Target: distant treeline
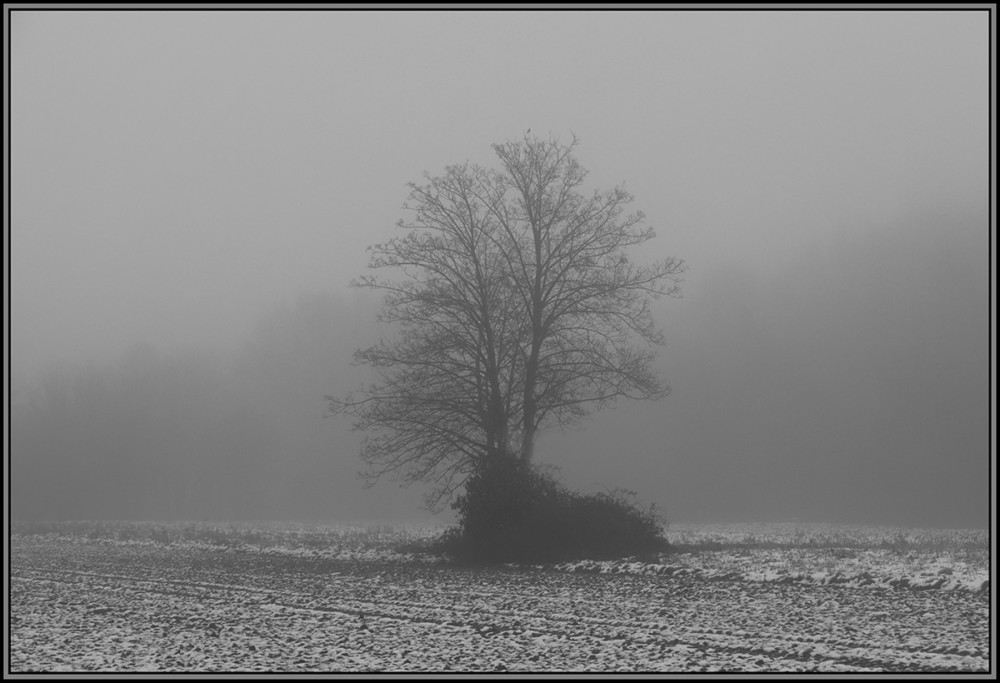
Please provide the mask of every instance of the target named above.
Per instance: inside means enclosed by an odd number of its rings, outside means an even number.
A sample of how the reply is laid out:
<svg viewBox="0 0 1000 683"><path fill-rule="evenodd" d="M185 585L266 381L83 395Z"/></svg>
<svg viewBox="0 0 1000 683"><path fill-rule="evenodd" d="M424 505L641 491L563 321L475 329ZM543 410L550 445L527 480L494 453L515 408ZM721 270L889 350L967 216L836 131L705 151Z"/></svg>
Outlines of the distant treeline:
<svg viewBox="0 0 1000 683"><path fill-rule="evenodd" d="M234 355L199 349L164 351L147 344L136 344L116 362L106 365L66 365L50 368L22 395L13 395L10 434L12 512L15 519L254 519L360 517L367 513L357 479L357 438L344 420L324 420L324 394L349 388L364 378L350 365L352 352L361 344L374 314L363 304L347 304L334 295L310 294L263 317L248 341Z"/></svg>

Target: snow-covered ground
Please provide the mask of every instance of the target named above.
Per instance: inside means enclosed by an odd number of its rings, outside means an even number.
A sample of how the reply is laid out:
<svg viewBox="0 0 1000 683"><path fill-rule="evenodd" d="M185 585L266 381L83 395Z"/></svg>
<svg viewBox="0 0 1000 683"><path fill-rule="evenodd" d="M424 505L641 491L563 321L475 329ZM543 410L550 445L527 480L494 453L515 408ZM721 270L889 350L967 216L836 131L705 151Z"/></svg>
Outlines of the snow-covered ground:
<svg viewBox="0 0 1000 683"><path fill-rule="evenodd" d="M166 671L171 672L545 671L732 672L808 671L989 672L990 666L989 542L985 532L897 530L776 525L672 527L668 535L677 551L651 558L538 567L461 568L418 553L411 544L441 531L429 525L181 525L81 523L75 525L15 526L10 555L10 664L12 672Z"/></svg>
<svg viewBox="0 0 1000 683"><path fill-rule="evenodd" d="M989 589L989 540L986 530L904 529L889 527L868 527L809 524L776 523L772 524L727 524L673 525L668 535L676 551L658 557L654 563L630 560L610 562L579 561L558 565L563 570L608 573L647 573L665 575L696 575L709 580L734 580L763 582L833 584L879 588L907 588L912 590L985 591Z"/></svg>

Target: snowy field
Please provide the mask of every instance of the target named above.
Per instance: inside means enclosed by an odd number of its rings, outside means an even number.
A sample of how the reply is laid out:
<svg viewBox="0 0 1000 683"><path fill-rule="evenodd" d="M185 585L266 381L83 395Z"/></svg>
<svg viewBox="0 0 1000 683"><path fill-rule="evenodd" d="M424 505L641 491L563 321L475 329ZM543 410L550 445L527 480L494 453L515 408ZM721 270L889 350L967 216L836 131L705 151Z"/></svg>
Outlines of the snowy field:
<svg viewBox="0 0 1000 683"><path fill-rule="evenodd" d="M420 543L442 530L438 527L411 525L182 524L77 522L52 524L16 523L12 529L10 567L10 672L481 672L494 671L581 672L991 672L989 553L988 532L781 524L759 525L672 525L666 534L676 549L668 554L610 562L581 561L551 566L457 567L419 552Z"/></svg>

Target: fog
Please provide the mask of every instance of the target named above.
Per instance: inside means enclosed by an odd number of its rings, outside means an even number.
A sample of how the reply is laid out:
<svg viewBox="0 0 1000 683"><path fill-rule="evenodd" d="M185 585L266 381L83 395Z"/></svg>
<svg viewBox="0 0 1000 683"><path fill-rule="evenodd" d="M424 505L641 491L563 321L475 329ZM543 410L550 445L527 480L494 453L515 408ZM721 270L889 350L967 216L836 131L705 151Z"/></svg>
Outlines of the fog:
<svg viewBox="0 0 1000 683"><path fill-rule="evenodd" d="M361 438L345 418L325 418L324 394L341 395L372 378L352 362L352 352L392 333L375 324L379 301L348 285L366 270L365 246L393 237L410 182L460 162L495 163L489 146L532 131L566 141L575 133L591 190L623 183L658 234L637 258L683 257L689 266L681 298L654 304L666 341L656 362L672 393L656 403L621 403L574 428L543 433L536 457L581 491L628 488L676 521L819 521L985 528L991 502L989 18L985 11L607 11L349 11L77 12L16 10L10 14L10 222L8 252L10 495L14 517L345 520L423 518L422 489L388 480L367 491L357 476Z"/></svg>

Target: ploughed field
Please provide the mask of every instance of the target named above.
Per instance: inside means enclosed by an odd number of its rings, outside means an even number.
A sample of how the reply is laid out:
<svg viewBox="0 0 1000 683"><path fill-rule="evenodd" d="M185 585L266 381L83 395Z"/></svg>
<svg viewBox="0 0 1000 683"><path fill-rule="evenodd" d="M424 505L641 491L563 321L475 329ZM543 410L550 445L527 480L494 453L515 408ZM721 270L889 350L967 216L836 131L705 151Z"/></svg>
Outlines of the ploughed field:
<svg viewBox="0 0 1000 683"><path fill-rule="evenodd" d="M658 556L606 562L585 561L543 566L459 567L419 552L419 544L441 528L398 525L354 526L83 523L14 524L10 560L10 672L245 671L290 672L540 671L737 672L803 671L990 672L989 540L986 531L930 531L795 525L672 526L667 533L675 552Z"/></svg>

